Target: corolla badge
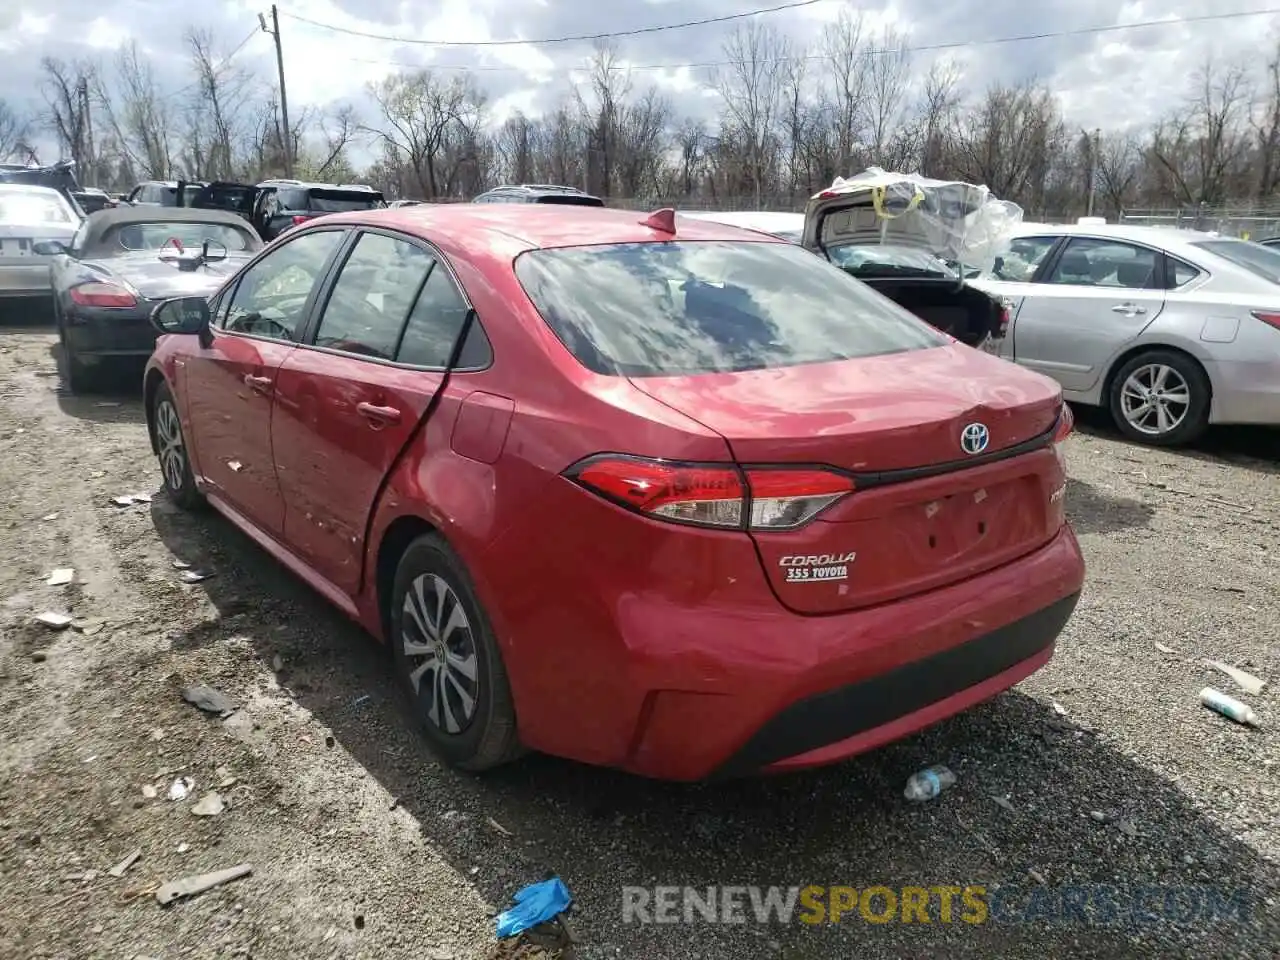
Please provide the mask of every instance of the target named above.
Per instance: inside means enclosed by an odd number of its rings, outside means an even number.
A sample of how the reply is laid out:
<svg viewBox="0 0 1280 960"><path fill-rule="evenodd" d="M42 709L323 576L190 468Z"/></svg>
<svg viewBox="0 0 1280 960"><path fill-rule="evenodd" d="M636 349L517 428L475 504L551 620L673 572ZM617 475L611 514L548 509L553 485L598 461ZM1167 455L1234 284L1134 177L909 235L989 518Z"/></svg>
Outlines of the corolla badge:
<svg viewBox="0 0 1280 960"><path fill-rule="evenodd" d="M989 429L983 424L974 422L966 425L961 432L960 443L964 452L970 455L977 455L986 450L989 442Z"/></svg>

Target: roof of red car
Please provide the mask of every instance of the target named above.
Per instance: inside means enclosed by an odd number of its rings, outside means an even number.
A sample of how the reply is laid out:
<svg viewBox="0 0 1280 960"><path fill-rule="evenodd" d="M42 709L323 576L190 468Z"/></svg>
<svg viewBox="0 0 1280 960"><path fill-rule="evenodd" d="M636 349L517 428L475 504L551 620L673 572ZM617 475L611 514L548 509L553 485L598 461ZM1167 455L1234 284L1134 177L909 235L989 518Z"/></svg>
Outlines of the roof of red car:
<svg viewBox="0 0 1280 960"><path fill-rule="evenodd" d="M527 249L583 245L672 240L785 242L759 233L706 220L677 219L675 236L655 229L642 223L653 212L567 205L513 204L428 203L416 206L363 211L325 216L324 221L378 225L431 239L436 235L446 235L455 242L507 246L516 241Z"/></svg>

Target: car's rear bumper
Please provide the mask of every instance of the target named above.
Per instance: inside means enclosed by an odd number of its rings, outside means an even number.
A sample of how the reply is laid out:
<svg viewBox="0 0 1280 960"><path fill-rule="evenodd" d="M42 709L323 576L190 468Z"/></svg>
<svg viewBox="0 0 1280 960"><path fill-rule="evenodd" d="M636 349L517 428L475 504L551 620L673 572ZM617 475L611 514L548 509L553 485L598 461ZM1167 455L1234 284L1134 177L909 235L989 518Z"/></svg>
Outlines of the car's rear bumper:
<svg viewBox="0 0 1280 960"><path fill-rule="evenodd" d="M841 614L812 616L791 613L774 599L753 549L728 535L692 533L675 539L655 529L653 542L616 545L599 538L605 521L589 515L553 543L514 536L494 542L497 565L476 564L509 672L523 741L534 749L662 779L686 780L828 764L898 739L997 694L1045 664L1082 591L1085 565L1070 527L1027 556L975 577L915 596ZM536 550L539 577L511 560ZM566 588L548 596L547 582L564 582Z"/></svg>
<svg viewBox="0 0 1280 960"><path fill-rule="evenodd" d="M67 316L64 325L64 334L70 349L79 359L92 362L114 358L146 358L153 352L158 333L150 323L148 317L139 312L81 309Z"/></svg>
<svg viewBox="0 0 1280 960"><path fill-rule="evenodd" d="M1210 419L1214 424L1237 424L1280 425L1280 355L1271 360L1241 361L1216 361L1206 363L1214 388Z"/></svg>
<svg viewBox="0 0 1280 960"><path fill-rule="evenodd" d="M46 262L18 265L0 264L0 297L38 297L51 295L51 284L49 267Z"/></svg>

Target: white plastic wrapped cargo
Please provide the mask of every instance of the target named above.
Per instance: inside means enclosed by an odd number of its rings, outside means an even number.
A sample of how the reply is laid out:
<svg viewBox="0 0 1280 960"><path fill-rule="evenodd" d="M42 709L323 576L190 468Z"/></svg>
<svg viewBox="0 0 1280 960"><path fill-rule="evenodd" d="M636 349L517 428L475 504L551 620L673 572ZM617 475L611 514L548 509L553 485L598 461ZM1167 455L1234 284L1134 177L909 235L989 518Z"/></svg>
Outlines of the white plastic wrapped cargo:
<svg viewBox="0 0 1280 960"><path fill-rule="evenodd" d="M993 197L988 187L960 181L944 181L872 167L851 178L836 178L831 187L812 197L805 213L805 245L819 248L836 244L890 244L924 250L945 261L962 263L966 267L987 271L1024 217L1019 205Z"/></svg>

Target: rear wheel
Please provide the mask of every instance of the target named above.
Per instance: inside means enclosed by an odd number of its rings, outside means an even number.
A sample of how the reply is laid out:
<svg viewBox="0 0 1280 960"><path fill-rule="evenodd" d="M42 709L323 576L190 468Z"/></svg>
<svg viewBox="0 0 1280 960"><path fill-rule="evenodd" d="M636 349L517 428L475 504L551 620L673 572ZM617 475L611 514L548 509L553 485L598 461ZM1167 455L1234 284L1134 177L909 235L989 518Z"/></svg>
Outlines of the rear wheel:
<svg viewBox="0 0 1280 960"><path fill-rule="evenodd" d="M63 361L63 377L68 391L74 395L83 394L91 392L95 384L93 372L74 352L66 335L65 322L60 309L55 305L55 320L57 324L60 348Z"/></svg>
<svg viewBox="0 0 1280 960"><path fill-rule="evenodd" d="M448 763L467 770L480 771L508 762L521 754L511 693L498 644L461 561L440 537L431 533L412 541L399 562L390 599L389 634L398 674L410 697L427 740Z"/></svg>
<svg viewBox="0 0 1280 960"><path fill-rule="evenodd" d="M1167 350L1151 350L1129 359L1116 373L1111 382L1109 401L1110 412L1118 428L1132 440L1158 446L1180 446L1196 441L1208 428L1211 394L1208 378L1198 364L1184 353Z"/></svg>
<svg viewBox="0 0 1280 960"><path fill-rule="evenodd" d="M152 403L152 424L155 432L156 446L167 496L175 505L188 510L195 509L203 505L206 500L196 487L179 415L176 404L167 384L161 383L156 389Z"/></svg>

